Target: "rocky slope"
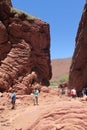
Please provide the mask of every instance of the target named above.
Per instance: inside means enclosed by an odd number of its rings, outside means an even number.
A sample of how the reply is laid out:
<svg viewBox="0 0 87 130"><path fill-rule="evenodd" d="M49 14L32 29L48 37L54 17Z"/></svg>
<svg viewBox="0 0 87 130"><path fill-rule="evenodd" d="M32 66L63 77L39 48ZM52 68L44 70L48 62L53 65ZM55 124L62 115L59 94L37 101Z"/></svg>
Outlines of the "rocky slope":
<svg viewBox="0 0 87 130"><path fill-rule="evenodd" d="M57 80L65 76L69 76L69 71L72 59L73 58L67 58L63 59L56 59L51 61L52 71L52 76L51 81L59 81Z"/></svg>

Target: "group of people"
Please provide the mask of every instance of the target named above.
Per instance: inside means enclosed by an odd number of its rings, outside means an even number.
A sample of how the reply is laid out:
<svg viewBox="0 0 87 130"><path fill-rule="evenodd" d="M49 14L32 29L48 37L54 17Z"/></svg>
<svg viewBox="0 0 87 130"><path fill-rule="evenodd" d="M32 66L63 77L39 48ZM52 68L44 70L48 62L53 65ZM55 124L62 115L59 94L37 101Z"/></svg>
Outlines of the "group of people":
<svg viewBox="0 0 87 130"><path fill-rule="evenodd" d="M70 90L69 91L68 87L63 87L59 88L58 86L58 95L62 95L71 96L73 98L77 97L77 93L75 88L74 88Z"/></svg>
<svg viewBox="0 0 87 130"><path fill-rule="evenodd" d="M12 89L11 98L11 102L12 106L11 109L15 109L16 98L16 94L14 90L15 89ZM38 99L39 91L36 87L33 92L34 98L34 105L40 105L38 103Z"/></svg>
<svg viewBox="0 0 87 130"><path fill-rule="evenodd" d="M71 93L70 93L72 97L77 97L77 93L75 88L73 88L72 90L71 88ZM81 92L81 94L83 97L87 95L87 88L85 87L84 87Z"/></svg>
<svg viewBox="0 0 87 130"><path fill-rule="evenodd" d="M72 96L70 97L74 98L78 97L78 94L76 89L74 88L73 87L70 91L68 88L69 87L58 86L58 95L63 95ZM81 92L80 95L84 96L83 97L87 95L87 88L85 87L84 87Z"/></svg>
<svg viewBox="0 0 87 130"><path fill-rule="evenodd" d="M33 92L34 98L34 105L38 105L38 96L39 92L38 88L34 88ZM10 109L14 109L15 107L16 99L16 95L13 89L12 88L11 98L12 108ZM70 90L70 94L72 98L76 98L77 96L77 92L75 88L73 88ZM66 86L65 88L61 88L61 94L63 95L64 94L68 95L68 90ZM87 95L87 88L83 87L85 88L83 88L81 94L82 92L82 96L83 96Z"/></svg>

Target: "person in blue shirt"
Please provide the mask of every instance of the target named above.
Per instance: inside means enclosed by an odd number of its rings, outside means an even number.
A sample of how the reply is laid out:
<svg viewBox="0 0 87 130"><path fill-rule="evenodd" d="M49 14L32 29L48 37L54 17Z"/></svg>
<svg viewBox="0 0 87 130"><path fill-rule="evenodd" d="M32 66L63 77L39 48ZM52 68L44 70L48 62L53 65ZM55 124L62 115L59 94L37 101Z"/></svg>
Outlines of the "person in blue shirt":
<svg viewBox="0 0 87 130"><path fill-rule="evenodd" d="M38 97L39 91L36 87L34 90L34 105L38 105Z"/></svg>
<svg viewBox="0 0 87 130"><path fill-rule="evenodd" d="M14 109L15 107L16 97L16 95L13 89L12 91L11 98L12 108L10 109Z"/></svg>
<svg viewBox="0 0 87 130"><path fill-rule="evenodd" d="M82 90L82 92L83 98L86 94L86 90L85 86Z"/></svg>

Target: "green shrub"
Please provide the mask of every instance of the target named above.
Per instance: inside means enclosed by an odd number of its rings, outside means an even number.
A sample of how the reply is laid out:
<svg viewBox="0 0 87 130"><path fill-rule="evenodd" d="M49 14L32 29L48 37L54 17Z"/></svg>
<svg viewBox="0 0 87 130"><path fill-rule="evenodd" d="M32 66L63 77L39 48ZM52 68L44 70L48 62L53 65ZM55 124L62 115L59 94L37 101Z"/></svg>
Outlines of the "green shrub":
<svg viewBox="0 0 87 130"><path fill-rule="evenodd" d="M58 83L55 81L50 81L50 86L54 86L52 87L58 86Z"/></svg>
<svg viewBox="0 0 87 130"><path fill-rule="evenodd" d="M62 77L57 81L60 83L62 83L68 81L68 76L64 76Z"/></svg>

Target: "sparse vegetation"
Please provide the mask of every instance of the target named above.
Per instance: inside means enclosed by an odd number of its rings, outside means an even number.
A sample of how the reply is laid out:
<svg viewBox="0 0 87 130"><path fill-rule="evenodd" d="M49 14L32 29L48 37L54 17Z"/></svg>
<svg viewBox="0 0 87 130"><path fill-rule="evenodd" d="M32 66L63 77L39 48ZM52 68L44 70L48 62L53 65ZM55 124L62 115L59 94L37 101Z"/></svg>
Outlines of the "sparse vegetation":
<svg viewBox="0 0 87 130"><path fill-rule="evenodd" d="M58 83L62 83L66 81L68 81L68 76L65 76L61 77L58 81Z"/></svg>
<svg viewBox="0 0 87 130"><path fill-rule="evenodd" d="M56 87L57 85L58 87L58 83L55 81L50 81L50 86Z"/></svg>
<svg viewBox="0 0 87 130"><path fill-rule="evenodd" d="M11 8L11 13L15 16L13 17L19 18L23 17L27 19L28 20L30 20L39 19L35 17L24 12L14 8Z"/></svg>
<svg viewBox="0 0 87 130"><path fill-rule="evenodd" d="M67 82L68 80L68 76L64 76L59 79L57 80L59 81L50 81L50 86L56 87L60 85L58 84L64 83L62 82Z"/></svg>

